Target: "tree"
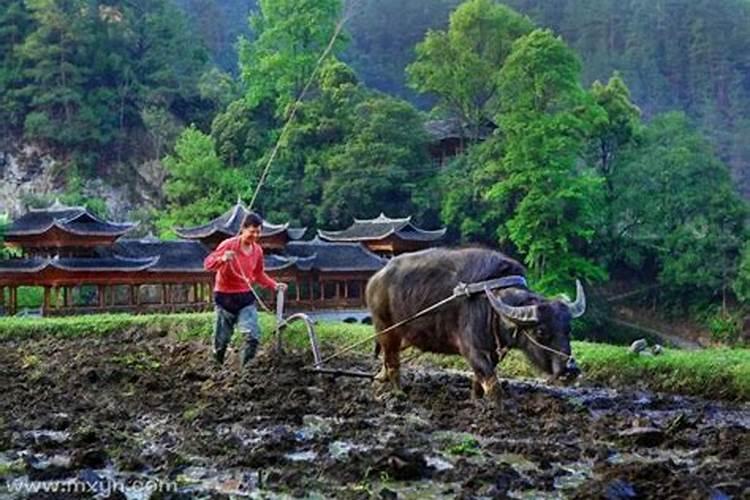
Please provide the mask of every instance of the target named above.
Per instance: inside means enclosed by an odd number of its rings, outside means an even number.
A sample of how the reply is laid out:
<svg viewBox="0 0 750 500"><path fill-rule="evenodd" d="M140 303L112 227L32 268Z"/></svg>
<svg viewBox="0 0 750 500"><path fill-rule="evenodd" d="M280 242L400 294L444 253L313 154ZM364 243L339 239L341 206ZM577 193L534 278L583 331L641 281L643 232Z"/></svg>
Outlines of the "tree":
<svg viewBox="0 0 750 500"><path fill-rule="evenodd" d="M312 74L318 60L334 34L342 7L340 0L259 0L260 10L250 18L255 37L252 43L244 39L240 45L240 66L242 79L246 87L246 97L252 108L267 100L274 101L279 115L285 115L289 104L295 100ZM343 40L340 35L335 43L338 48L342 46Z"/></svg>
<svg viewBox="0 0 750 500"><path fill-rule="evenodd" d="M173 227L184 227L204 223L208 220L219 215L240 195L248 195L247 184L240 171L222 165L215 151L214 143L211 137L191 126L183 131L177 141L174 154L166 157L163 161L168 170L169 175L164 187L167 199L167 208L156 223L163 237L173 236Z"/></svg>
<svg viewBox="0 0 750 500"><path fill-rule="evenodd" d="M27 83L19 92L30 100L31 112L26 116L24 125L26 133L29 137L65 146L74 146L86 141L87 130L96 129L102 123L88 123L92 116L81 112L87 95L85 84L90 72L89 65L84 63L92 34L90 19L86 14L86 2L82 0L28 0L26 4L35 23L35 29L26 38L19 52L24 61Z"/></svg>
<svg viewBox="0 0 750 500"><path fill-rule="evenodd" d="M733 285L733 289L739 300L745 304L750 303L750 240L746 239L743 248L737 276Z"/></svg>
<svg viewBox="0 0 750 500"><path fill-rule="evenodd" d="M598 211L601 206L601 182L595 171L581 164L586 139L592 125L603 120L603 112L580 86L580 63L570 49L549 31L539 29L517 40L499 75L500 99L496 117L506 141L506 150L498 167L498 179L486 195L505 213L505 223L497 230L501 241L510 241L522 254L530 270L540 281L542 287L557 287L569 284L576 277L601 280L606 273L589 256L587 246L594 236Z"/></svg>
<svg viewBox="0 0 750 500"><path fill-rule="evenodd" d="M406 69L412 87L423 93L428 92L438 95L438 106L450 115L457 116L468 126L469 136L477 140L481 129L486 123L492 120L499 88L495 82L496 74L511 51L514 40L530 32L533 26L528 19L505 6L490 0L468 0L455 10L450 17L450 25L447 31L429 31L424 41L416 46L417 59Z"/></svg>
<svg viewBox="0 0 750 500"><path fill-rule="evenodd" d="M11 254L10 249L5 246L3 238L8 224L8 220L6 215L4 213L0 217L0 260L8 258Z"/></svg>
<svg viewBox="0 0 750 500"><path fill-rule="evenodd" d="M32 28L31 18L23 0L8 0L0 9L0 115L2 123L1 127L19 127L23 122L23 117L26 111L26 104L17 94L17 89L23 85L23 67L19 49L25 38Z"/></svg>
<svg viewBox="0 0 750 500"><path fill-rule="evenodd" d="M675 304L705 303L713 298L725 296L736 276L748 207L734 189L726 165L716 158L711 147L690 125L685 115L680 113L669 113L658 117L646 127L639 146L630 148L623 155L614 173L615 206L616 225L622 244L624 262L637 269L644 269L643 262L654 262L651 271L663 285Z"/></svg>
<svg viewBox="0 0 750 500"><path fill-rule="evenodd" d="M415 213L416 208L412 202L420 180L426 177L426 173L420 173L427 161L422 120L411 105L403 101L384 96L374 95L363 100L354 110L354 120L351 132L343 143L333 148L331 154L327 156L328 178L323 182L321 203L318 213L318 223L334 226L344 226L350 224L354 217L376 217L381 211L398 216Z"/></svg>
<svg viewBox="0 0 750 500"><path fill-rule="evenodd" d="M497 228L504 224L507 213L505 207L499 207L497 203L488 199L487 191L499 180L497 162L504 154L504 141L499 136L494 136L469 148L465 154L457 156L450 164L439 173L439 187L442 193L441 214L443 222L458 233L449 235L457 237L464 243L480 243L494 246L498 240Z"/></svg>
<svg viewBox="0 0 750 500"><path fill-rule="evenodd" d="M640 110L630 99L630 92L619 74L615 73L605 86L597 80L593 84L590 92L594 100L605 113L604 119L593 124L588 142L586 158L587 164L592 165L603 179L604 185L604 198L600 221L601 225L594 243L599 260L607 264L615 264L623 246L619 238L615 217L612 211L615 197L613 182L614 170L618 163L618 157L623 148L630 146L637 147L638 136L640 129Z"/></svg>

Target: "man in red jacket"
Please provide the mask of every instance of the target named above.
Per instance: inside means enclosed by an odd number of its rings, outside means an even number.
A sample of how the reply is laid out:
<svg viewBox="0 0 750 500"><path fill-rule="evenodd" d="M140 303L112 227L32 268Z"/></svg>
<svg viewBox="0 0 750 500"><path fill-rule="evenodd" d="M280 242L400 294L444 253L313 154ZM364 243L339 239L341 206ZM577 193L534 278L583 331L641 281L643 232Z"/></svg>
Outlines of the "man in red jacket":
<svg viewBox="0 0 750 500"><path fill-rule="evenodd" d="M241 354L241 366L244 367L255 357L260 339L260 330L255 299L251 286L256 283L266 288L277 290L286 290L286 285L275 281L264 272L263 248L258 243L261 234L262 220L258 214L249 213L243 221L239 234L222 242L204 261L204 269L216 271L214 298L216 316L214 330L214 357L218 365L222 365L228 345L236 324L245 337L245 344Z"/></svg>

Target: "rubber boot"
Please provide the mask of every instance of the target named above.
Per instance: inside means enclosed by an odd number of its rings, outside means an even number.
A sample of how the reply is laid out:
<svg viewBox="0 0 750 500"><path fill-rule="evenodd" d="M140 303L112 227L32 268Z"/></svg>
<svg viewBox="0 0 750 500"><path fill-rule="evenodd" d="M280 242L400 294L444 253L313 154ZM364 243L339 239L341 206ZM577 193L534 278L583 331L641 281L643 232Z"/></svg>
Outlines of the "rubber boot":
<svg viewBox="0 0 750 500"><path fill-rule="evenodd" d="M220 349L218 350L214 349L212 353L214 363L217 368L221 368L223 366L225 358L226 349Z"/></svg>
<svg viewBox="0 0 750 500"><path fill-rule="evenodd" d="M241 361L241 365L243 368L247 367L254 358L256 354L259 343L258 340L250 338L246 341L245 346L242 352Z"/></svg>

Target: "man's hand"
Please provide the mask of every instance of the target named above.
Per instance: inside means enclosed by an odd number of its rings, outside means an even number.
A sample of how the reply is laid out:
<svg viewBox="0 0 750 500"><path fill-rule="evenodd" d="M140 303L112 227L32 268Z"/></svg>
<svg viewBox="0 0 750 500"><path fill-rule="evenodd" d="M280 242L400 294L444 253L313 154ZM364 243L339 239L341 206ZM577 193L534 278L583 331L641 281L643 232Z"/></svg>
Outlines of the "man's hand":
<svg viewBox="0 0 750 500"><path fill-rule="evenodd" d="M286 292L288 285L280 282L277 284L276 291L279 291Z"/></svg>
<svg viewBox="0 0 750 500"><path fill-rule="evenodd" d="M230 261L234 258L235 252L230 250L228 251L226 251L222 256L222 261L224 262L228 262Z"/></svg>

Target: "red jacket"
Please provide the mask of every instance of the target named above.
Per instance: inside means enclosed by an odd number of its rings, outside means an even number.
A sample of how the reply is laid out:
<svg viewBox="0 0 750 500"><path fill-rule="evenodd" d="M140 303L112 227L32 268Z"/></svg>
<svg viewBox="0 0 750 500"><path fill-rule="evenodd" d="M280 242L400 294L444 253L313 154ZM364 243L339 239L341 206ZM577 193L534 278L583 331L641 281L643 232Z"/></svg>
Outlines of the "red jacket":
<svg viewBox="0 0 750 500"><path fill-rule="evenodd" d="M242 251L239 237L234 237L223 241L204 261L204 269L217 271L214 290L218 292L229 293L247 292L251 289L244 277L252 284L256 283L266 288L273 289L277 288L277 283L264 272L263 248L255 242L247 254ZM234 258L227 262L222 261L222 257L227 250L235 251Z"/></svg>

